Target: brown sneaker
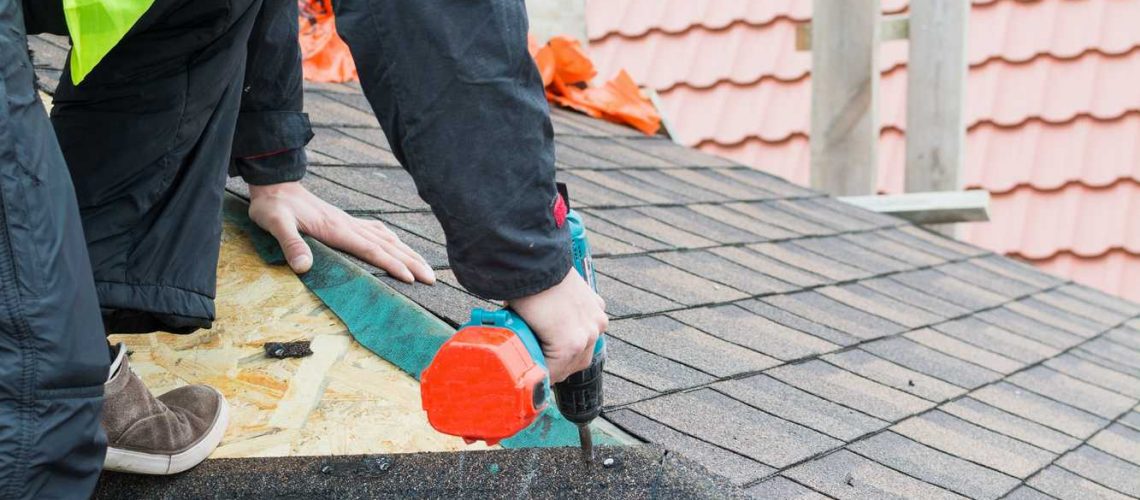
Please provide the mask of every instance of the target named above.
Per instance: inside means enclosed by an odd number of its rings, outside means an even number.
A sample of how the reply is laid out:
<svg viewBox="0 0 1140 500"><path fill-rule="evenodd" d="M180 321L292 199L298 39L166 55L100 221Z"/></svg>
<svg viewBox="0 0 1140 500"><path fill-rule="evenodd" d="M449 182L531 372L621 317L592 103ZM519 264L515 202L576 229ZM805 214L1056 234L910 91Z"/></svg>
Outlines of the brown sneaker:
<svg viewBox="0 0 1140 500"><path fill-rule="evenodd" d="M108 438L108 449L104 465L105 470L143 474L166 475L185 471L205 460L221 441L228 421L228 407L222 394L209 386L194 385L178 388L155 398L130 369L124 345L120 344L105 387L105 398L102 422Z"/></svg>

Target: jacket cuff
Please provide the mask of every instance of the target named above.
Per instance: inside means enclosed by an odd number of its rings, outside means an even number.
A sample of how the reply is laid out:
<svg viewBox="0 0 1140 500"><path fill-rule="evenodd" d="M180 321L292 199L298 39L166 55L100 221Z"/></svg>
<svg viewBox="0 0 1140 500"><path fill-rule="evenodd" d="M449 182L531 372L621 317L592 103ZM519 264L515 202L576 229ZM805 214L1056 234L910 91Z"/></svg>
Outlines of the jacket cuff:
<svg viewBox="0 0 1140 500"><path fill-rule="evenodd" d="M228 174L232 177L240 175L248 185L266 185L298 181L304 177L307 163L305 149L301 147L270 155L247 158L232 158Z"/></svg>
<svg viewBox="0 0 1140 500"><path fill-rule="evenodd" d="M255 185L273 184L300 180L304 176L307 164L304 146L314 137L307 113L294 111L249 111L240 113L235 131L229 175L242 177L248 184Z"/></svg>

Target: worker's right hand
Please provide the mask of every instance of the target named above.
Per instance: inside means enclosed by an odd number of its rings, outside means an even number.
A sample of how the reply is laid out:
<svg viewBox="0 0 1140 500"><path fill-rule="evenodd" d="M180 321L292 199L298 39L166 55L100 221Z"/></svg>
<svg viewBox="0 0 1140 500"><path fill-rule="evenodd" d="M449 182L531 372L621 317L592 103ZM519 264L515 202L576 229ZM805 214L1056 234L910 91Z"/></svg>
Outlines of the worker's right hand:
<svg viewBox="0 0 1140 500"><path fill-rule="evenodd" d="M552 383L561 382L570 375L589 367L597 339L608 328L608 319L605 313L605 303L572 267L566 277L557 285L533 295L511 300L510 305L525 321L538 338L545 356Z"/></svg>

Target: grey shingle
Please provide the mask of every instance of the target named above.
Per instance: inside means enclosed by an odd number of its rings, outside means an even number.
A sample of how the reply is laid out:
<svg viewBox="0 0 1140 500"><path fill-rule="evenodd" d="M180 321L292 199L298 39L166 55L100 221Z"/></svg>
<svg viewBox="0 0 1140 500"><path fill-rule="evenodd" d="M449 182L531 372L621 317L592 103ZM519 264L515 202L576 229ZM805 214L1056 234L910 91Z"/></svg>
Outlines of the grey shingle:
<svg viewBox="0 0 1140 500"><path fill-rule="evenodd" d="M912 231L903 231L900 229L889 229L876 234L906 246L929 254L934 255L946 260L957 260L967 257L963 253L956 251L941 244L932 243L930 239L924 235L923 237L915 236Z"/></svg>
<svg viewBox="0 0 1140 500"><path fill-rule="evenodd" d="M687 305L695 305L728 302L745 298L746 294L727 286L718 284L646 256L596 259L595 263L597 271L642 289L651 291Z"/></svg>
<svg viewBox="0 0 1140 500"><path fill-rule="evenodd" d="M1127 315L1115 310L1097 305L1077 298L1060 290L1052 290L1037 294L1034 298L1060 309L1087 319L1099 322L1103 324L1115 324L1126 318Z"/></svg>
<svg viewBox="0 0 1140 500"><path fill-rule="evenodd" d="M375 212L382 212L403 210L398 206L368 195L351 190L318 176L306 176L299 181L312 193L322 199L346 211Z"/></svg>
<svg viewBox="0 0 1140 500"><path fill-rule="evenodd" d="M826 278L803 270L744 247L721 247L710 249L711 252L748 268L786 282L802 287L816 286L828 281Z"/></svg>
<svg viewBox="0 0 1140 500"><path fill-rule="evenodd" d="M1067 353L1045 361L1045 366L1079 379L1133 398L1140 398L1140 378L1136 377L1107 368L1093 362L1078 357L1072 354Z"/></svg>
<svg viewBox="0 0 1140 500"><path fill-rule="evenodd" d="M1064 282L1065 280L1057 276L1045 272L1037 268L1012 258L991 254L972 259L971 262L988 271L1013 279L1033 285L1041 289L1052 287Z"/></svg>
<svg viewBox="0 0 1140 500"><path fill-rule="evenodd" d="M1045 469L1028 481L1032 487L1059 499L1070 499L1125 500L1131 498L1108 488L1068 471L1063 468L1054 465Z"/></svg>
<svg viewBox="0 0 1140 500"><path fill-rule="evenodd" d="M859 349L854 349L846 351L825 355L823 359L844 369L893 388L936 402L940 402L964 394L967 390L941 380L909 369Z"/></svg>
<svg viewBox="0 0 1140 500"><path fill-rule="evenodd" d="M606 159L601 158L561 143L564 138L560 138L555 143L555 164L557 169L577 169L581 168L598 169L609 169L620 168L620 165Z"/></svg>
<svg viewBox="0 0 1140 500"><path fill-rule="evenodd" d="M612 209L598 210L592 209L587 212L591 217L603 219L620 227L639 233L677 248L691 248L715 246L716 242L681 229L631 209ZM621 236L612 235L621 240ZM636 242L629 242L636 245Z"/></svg>
<svg viewBox="0 0 1140 500"><path fill-rule="evenodd" d="M445 244L446 242L445 234L437 219L429 212L385 214L376 217L388 225L399 227L436 243Z"/></svg>
<svg viewBox="0 0 1140 500"><path fill-rule="evenodd" d="M1122 493L1135 497L1140 497L1140 465L1133 464L1096 449L1091 446L1086 445L1061 457L1056 463L1065 469Z"/></svg>
<svg viewBox="0 0 1140 500"><path fill-rule="evenodd" d="M843 239L881 255L885 255L905 263L912 267L921 267L937 265L946 262L944 258L926 253L882 236L885 231L894 231L894 228L889 230L849 234L842 236Z"/></svg>
<svg viewBox="0 0 1140 500"><path fill-rule="evenodd" d="M967 397L947 403L940 407L941 410L977 425L1026 442L1057 454L1062 453L1076 446L1080 441L1062 433L1031 421L1001 410L972 398Z"/></svg>
<svg viewBox="0 0 1140 500"><path fill-rule="evenodd" d="M906 420L892 427L893 431L946 453L977 463L1016 477L1024 479L1049 463L1055 458L1056 454L996 433L968 422L952 415L936 410Z"/></svg>
<svg viewBox="0 0 1140 500"><path fill-rule="evenodd" d="M1113 310L1127 317L1134 317L1140 314L1140 305L1129 301L1100 291L1090 287L1074 284L1070 284L1058 288L1058 291L1064 294L1099 307Z"/></svg>
<svg viewBox="0 0 1140 500"><path fill-rule="evenodd" d="M1140 431L1121 424L1114 424L1100 431L1089 440L1088 444L1093 446L1100 450L1132 463L1132 464L1140 466Z"/></svg>
<svg viewBox="0 0 1140 500"><path fill-rule="evenodd" d="M809 291L788 295L782 295L766 297L760 300L777 307L835 329L863 339L870 339L898 333L905 330L905 327L840 303L816 292Z"/></svg>
<svg viewBox="0 0 1140 500"><path fill-rule="evenodd" d="M1102 338L1098 338L1084 343L1072 352L1080 357L1091 360L1112 369L1135 376L1140 377L1140 352Z"/></svg>
<svg viewBox="0 0 1140 500"><path fill-rule="evenodd" d="M1094 415L1046 398L1040 395L1005 382L998 383L981 388L971 393L971 397L1011 413L1036 422L1078 438L1085 439L1107 424L1107 420Z"/></svg>
<svg viewBox="0 0 1140 500"><path fill-rule="evenodd" d="M874 227L884 228L909 226L910 224L902 219L888 214L883 214L870 210L845 202L838 198L834 197L818 197L812 199L813 203L826 210L843 215L843 216L858 219Z"/></svg>
<svg viewBox="0 0 1140 500"><path fill-rule="evenodd" d="M588 181L645 203L659 204L684 202L693 201L677 194L629 176L623 175L620 171L598 170L574 170L566 176L574 176Z"/></svg>
<svg viewBox="0 0 1140 500"><path fill-rule="evenodd" d="M904 337L937 351L962 360L968 360L972 363L1003 374L1008 374L1021 368L1026 364L1011 359L996 353L962 341L928 328L905 333Z"/></svg>
<svg viewBox="0 0 1140 500"><path fill-rule="evenodd" d="M1135 410L1125 415L1119 419L1119 423L1132 427L1134 429L1140 430L1140 411Z"/></svg>
<svg viewBox="0 0 1140 500"><path fill-rule="evenodd" d="M752 295L756 295L787 292L799 288L791 284L776 279L735 263L708 251L683 251L667 252L654 254L654 258L664 261L675 267L720 283L724 284Z"/></svg>
<svg viewBox="0 0 1140 500"><path fill-rule="evenodd" d="M683 434L631 410L619 410L607 413L605 417L628 432L665 447L669 451L680 453L687 458L698 461L713 473L723 476L735 484L743 484L776 472L773 468L759 462L705 442L691 436Z"/></svg>
<svg viewBox="0 0 1140 500"><path fill-rule="evenodd" d="M614 317L648 314L681 307L681 305L658 295L626 284L615 280L603 274L596 274L599 294L606 300L606 312Z"/></svg>
<svg viewBox="0 0 1140 500"><path fill-rule="evenodd" d="M757 352L727 342L695 329L666 316L651 316L643 318L612 321L609 325L609 334L646 350L719 377L725 377L743 373L757 371L776 365L778 361Z"/></svg>
<svg viewBox="0 0 1140 500"><path fill-rule="evenodd" d="M754 498L769 500L824 500L830 498L810 489L782 476L775 476L748 488L745 492Z"/></svg>
<svg viewBox="0 0 1140 500"><path fill-rule="evenodd" d="M1140 329L1133 328L1125 325L1110 330L1104 334L1105 338L1111 341L1127 347L1131 349L1140 351Z"/></svg>
<svg viewBox="0 0 1140 500"><path fill-rule="evenodd" d="M1110 325L1097 323L1056 308L1043 302L1034 300L1030 298L1006 304L1005 307L1018 313L1035 319L1070 333L1086 338L1092 337L1108 329Z"/></svg>
<svg viewBox="0 0 1140 500"><path fill-rule="evenodd" d="M817 236L828 235L836 233L835 229L813 222L812 220L797 216L780 209L770 202L754 202L750 203L732 203L725 206L730 209L741 213L751 218L762 221L798 234L809 236Z"/></svg>
<svg viewBox="0 0 1140 500"><path fill-rule="evenodd" d="M735 484L743 484L763 477L772 473L774 469L749 458L684 434L628 409L605 413L606 418L626 431L700 463L712 472L725 477Z"/></svg>
<svg viewBox="0 0 1140 500"><path fill-rule="evenodd" d="M1081 337L1058 329L1002 307L979 312L975 317L989 323L1011 332L1058 349L1066 349L1082 341Z"/></svg>
<svg viewBox="0 0 1140 500"><path fill-rule="evenodd" d="M448 271L437 271L438 282L433 286L429 286L417 283L407 284L394 279L385 275L377 276L380 280L408 298L454 325L461 324L469 320L471 309L480 308L492 310L498 308L495 304L478 298L443 281L444 276Z"/></svg>
<svg viewBox="0 0 1140 500"><path fill-rule="evenodd" d="M845 441L850 441L860 436L887 426L887 422L866 415L841 406L798 389L765 375L756 375L750 377L717 383L713 388L734 398L772 414L797 423Z"/></svg>
<svg viewBox="0 0 1140 500"><path fill-rule="evenodd" d="M724 195L699 188L667 174L663 170L655 169L626 169L620 172L624 176L633 177L639 181L674 194L676 200L681 201L702 203L721 202L728 200Z"/></svg>
<svg viewBox="0 0 1140 500"><path fill-rule="evenodd" d="M356 108L347 104L340 102L320 93L309 92L305 94L304 109L313 125L331 125L338 126L345 125L359 127L369 127L374 128L378 126L378 121L373 114Z"/></svg>
<svg viewBox="0 0 1140 500"><path fill-rule="evenodd" d="M756 198L756 189L750 186L743 185L715 174L709 169L672 169L665 172L685 182L706 190L722 194L732 199L741 200L747 200Z"/></svg>
<svg viewBox="0 0 1140 500"><path fill-rule="evenodd" d="M967 309L942 299L938 297L910 287L888 277L860 281L859 285L865 287L902 302L907 303L933 313L944 318L951 318L960 316L969 313Z"/></svg>
<svg viewBox="0 0 1140 500"><path fill-rule="evenodd" d="M586 152L591 155L625 167L663 167L667 168L673 166L670 162L639 151L606 137L579 137L568 136L556 138L556 144L567 146L580 151Z"/></svg>
<svg viewBox="0 0 1140 500"><path fill-rule="evenodd" d="M842 346L858 343L859 339L848 334L814 322L769 304L756 300L751 300L738 303L743 307L765 318L798 331L806 333Z"/></svg>
<svg viewBox="0 0 1140 500"><path fill-rule="evenodd" d="M631 137L614 139L618 142L636 150L664 159L674 164L689 167L731 167L739 165L731 160L700 151L693 148L683 147L669 140L664 139L658 136L652 137Z"/></svg>
<svg viewBox="0 0 1140 500"><path fill-rule="evenodd" d="M604 404L608 407L624 405L652 397L658 395L657 392L629 381L628 381L609 372L603 379Z"/></svg>
<svg viewBox="0 0 1140 500"><path fill-rule="evenodd" d="M924 445L892 432L884 432L849 445L848 449L906 474L956 492L972 498L987 499L998 498L1019 485L1020 480L991 469L977 465Z"/></svg>
<svg viewBox="0 0 1140 500"><path fill-rule="evenodd" d="M977 259L948 264L938 267L939 271L964 281L978 286L1007 298L1013 298L1025 296L1039 291L1040 287L1001 275L980 266L976 263Z"/></svg>
<svg viewBox="0 0 1140 500"><path fill-rule="evenodd" d="M623 207L644 204L648 202L625 193L614 190L577 175L574 171L563 171L556 173L556 180L566 184L568 193L570 195L571 205L576 208L593 207Z"/></svg>
<svg viewBox="0 0 1140 500"><path fill-rule="evenodd" d="M819 238L807 238L794 242L796 246L826 257L840 261L865 270L872 274L882 274L888 272L896 272L913 268L913 266L895 259L882 255L846 240L839 236Z"/></svg>
<svg viewBox="0 0 1140 500"><path fill-rule="evenodd" d="M768 374L784 382L821 397L887 421L895 421L930 408L933 404L927 401L853 374L819 360L814 360L799 364L781 366L768 371Z"/></svg>
<svg viewBox="0 0 1140 500"><path fill-rule="evenodd" d="M749 248L764 255L805 271L828 278L834 281L846 281L869 277L870 273L825 257L806 251L789 243L768 243L766 244L750 245Z"/></svg>
<svg viewBox="0 0 1140 500"><path fill-rule="evenodd" d="M586 217L585 224L592 238L597 234L605 236L619 242L627 244L644 251L653 251L671 248L671 246L663 242L632 231L603 219L595 217L593 213L583 209L582 213Z"/></svg>
<svg viewBox="0 0 1140 500"><path fill-rule="evenodd" d="M736 305L725 305L716 307L692 309L670 313L669 315L685 323L723 339L749 348L781 360L792 360L831 351L840 348L836 344L782 325Z"/></svg>
<svg viewBox="0 0 1140 500"><path fill-rule="evenodd" d="M656 391L671 391L708 383L716 380L711 376L628 344L616 338L609 337L606 345L608 357L606 363L606 371Z"/></svg>
<svg viewBox="0 0 1140 500"><path fill-rule="evenodd" d="M375 127L344 127L337 129L341 132L363 142L380 148L389 151L392 149L382 129L377 126ZM371 113L370 109L365 109L366 112Z"/></svg>
<svg viewBox="0 0 1140 500"><path fill-rule="evenodd" d="M590 226L589 237L590 246L593 257L625 255L641 253L645 250L613 238L605 234L595 231Z"/></svg>
<svg viewBox="0 0 1140 500"><path fill-rule="evenodd" d="M987 348L1000 353L1010 358L1026 363L1032 363L1057 354L1060 350L1056 348L1010 332L972 317L965 317L931 326L933 329L978 347Z"/></svg>
<svg viewBox="0 0 1140 500"><path fill-rule="evenodd" d="M794 236L792 232L763 220L753 218L738 211L727 208L722 205L709 205L700 204L687 207L705 216L748 232L758 236L752 241L763 241L780 238L788 238Z"/></svg>
<svg viewBox="0 0 1140 500"><path fill-rule="evenodd" d="M941 247L961 255L972 256L988 255L989 251L983 249L933 232L914 225L899 226L899 231L907 235L935 246Z"/></svg>
<svg viewBox="0 0 1140 500"><path fill-rule="evenodd" d="M709 389L673 394L634 404L631 408L643 415L690 435L752 458L772 467L784 467L810 456L835 447L843 443L810 429L772 416Z"/></svg>
<svg viewBox="0 0 1140 500"><path fill-rule="evenodd" d="M307 146L313 150L353 165L382 165L392 167L398 167L399 163L394 155L389 151L357 139L353 136L342 133L336 129L316 127L314 131L314 137Z"/></svg>
<svg viewBox="0 0 1140 500"><path fill-rule="evenodd" d="M1013 375L1006 380L1012 383L1042 395L1109 419L1113 419L1136 404L1138 400L1126 397L1043 366L1038 366Z"/></svg>
<svg viewBox="0 0 1140 500"><path fill-rule="evenodd" d="M354 167L328 167L312 166L308 169L310 174L318 175L350 189L370 195L411 210L426 210L430 208L417 194L413 180L407 172L398 168Z"/></svg>
<svg viewBox="0 0 1140 500"><path fill-rule="evenodd" d="M862 348L872 353L901 365L945 381L961 387L974 388L1001 378L999 373L942 353L905 338L895 337L865 344Z"/></svg>
<svg viewBox="0 0 1140 500"><path fill-rule="evenodd" d="M1053 500L1055 497L1048 495L1028 486L1022 485L1014 490L1004 497L1005 500Z"/></svg>
<svg viewBox="0 0 1140 500"><path fill-rule="evenodd" d="M830 298L860 310L873 314L909 328L915 328L928 325L945 318L894 299L854 282L854 284L821 288L818 292Z"/></svg>
<svg viewBox="0 0 1140 500"><path fill-rule="evenodd" d="M774 206L797 217L806 218L816 223L840 232L861 231L871 229L877 226L853 215L853 207L846 206L841 210L836 210L824 202L827 198L821 198L779 201L773 202Z"/></svg>
<svg viewBox="0 0 1140 500"><path fill-rule="evenodd" d="M921 481L846 450L839 451L784 471L783 475L790 477L838 499L907 498L940 499L965 498L947 490L926 482Z"/></svg>
<svg viewBox="0 0 1140 500"><path fill-rule="evenodd" d="M912 288L932 294L970 310L977 310L997 305L1005 301L1003 297L935 270L918 270L894 275L890 278L903 283Z"/></svg>
<svg viewBox="0 0 1140 500"><path fill-rule="evenodd" d="M734 168L732 169L720 169L716 172L722 175L751 186L760 188L785 198L790 197L805 197L818 196L818 193L763 171L753 168Z"/></svg>

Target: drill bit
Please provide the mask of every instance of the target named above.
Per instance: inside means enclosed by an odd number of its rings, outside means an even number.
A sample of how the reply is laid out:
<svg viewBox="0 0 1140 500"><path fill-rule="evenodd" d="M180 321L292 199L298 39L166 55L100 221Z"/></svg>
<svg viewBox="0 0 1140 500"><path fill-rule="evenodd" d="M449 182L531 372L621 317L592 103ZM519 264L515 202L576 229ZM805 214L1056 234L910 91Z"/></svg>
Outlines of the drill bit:
<svg viewBox="0 0 1140 500"><path fill-rule="evenodd" d="M592 435L588 424L578 424L578 428L583 460L587 463L592 463L593 459L593 450Z"/></svg>

